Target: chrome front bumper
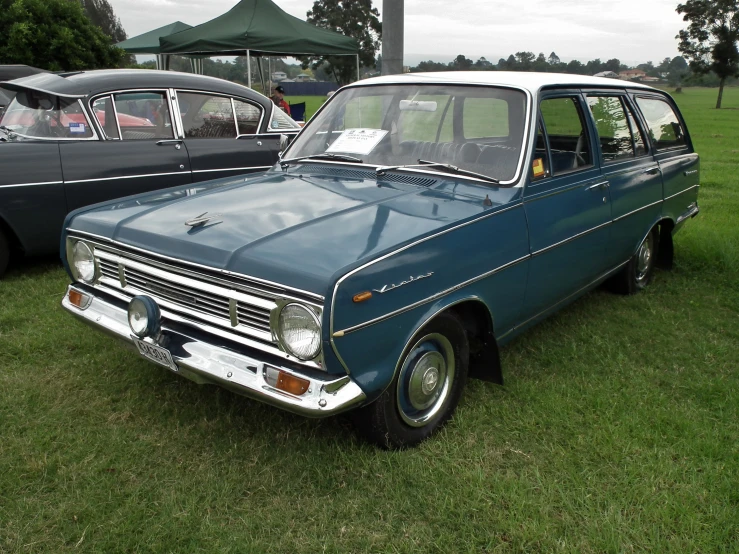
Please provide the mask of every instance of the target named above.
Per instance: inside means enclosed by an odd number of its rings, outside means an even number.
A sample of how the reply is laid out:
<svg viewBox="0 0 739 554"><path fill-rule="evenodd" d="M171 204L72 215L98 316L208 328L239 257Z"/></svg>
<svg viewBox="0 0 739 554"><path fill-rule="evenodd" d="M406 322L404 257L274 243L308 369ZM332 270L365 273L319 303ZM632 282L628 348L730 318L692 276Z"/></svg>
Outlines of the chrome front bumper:
<svg viewBox="0 0 739 554"><path fill-rule="evenodd" d="M176 372L198 384L216 384L243 395L304 416L313 417L325 417L345 411L364 401L366 397L358 385L348 375L337 378L310 376L277 363L267 362L259 359L259 353L255 352L256 356L245 354L190 336L181 330L168 328L165 320L162 326L160 345L166 344L177 367ZM135 347L128 321L126 309L93 293L88 289L70 285L61 305L80 320ZM277 369L309 381L308 391L299 396L288 393L271 386L264 377L267 367ZM93 298L85 310L72 305L69 300L69 291L74 289ZM155 344L151 338L145 341Z"/></svg>

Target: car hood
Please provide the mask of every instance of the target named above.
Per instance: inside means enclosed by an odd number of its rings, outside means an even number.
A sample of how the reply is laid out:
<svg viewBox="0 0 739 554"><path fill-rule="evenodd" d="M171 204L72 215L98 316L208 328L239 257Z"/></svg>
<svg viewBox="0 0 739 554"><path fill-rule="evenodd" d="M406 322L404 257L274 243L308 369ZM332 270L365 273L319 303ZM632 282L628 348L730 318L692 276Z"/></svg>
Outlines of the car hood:
<svg viewBox="0 0 739 554"><path fill-rule="evenodd" d="M474 186L444 179L423 179L430 187L377 179L371 171L347 171L346 176L322 173L319 166L302 171L299 167L287 173L273 171L256 177L249 175L198 184L122 200L74 212L67 227L165 256L259 278L326 296L335 275L410 241L510 202L520 190ZM203 225L192 225L197 218L210 218Z"/></svg>

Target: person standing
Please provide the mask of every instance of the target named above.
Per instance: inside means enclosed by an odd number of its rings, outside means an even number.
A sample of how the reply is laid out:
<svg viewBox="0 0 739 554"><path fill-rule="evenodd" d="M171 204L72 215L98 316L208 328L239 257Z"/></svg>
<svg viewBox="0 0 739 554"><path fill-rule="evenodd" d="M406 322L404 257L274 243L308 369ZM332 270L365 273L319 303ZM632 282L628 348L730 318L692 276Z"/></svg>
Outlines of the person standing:
<svg viewBox="0 0 739 554"><path fill-rule="evenodd" d="M289 115L291 115L290 108L289 104L284 100L284 88L278 85L279 86L274 87L273 92L271 99L275 105L282 109L283 111Z"/></svg>

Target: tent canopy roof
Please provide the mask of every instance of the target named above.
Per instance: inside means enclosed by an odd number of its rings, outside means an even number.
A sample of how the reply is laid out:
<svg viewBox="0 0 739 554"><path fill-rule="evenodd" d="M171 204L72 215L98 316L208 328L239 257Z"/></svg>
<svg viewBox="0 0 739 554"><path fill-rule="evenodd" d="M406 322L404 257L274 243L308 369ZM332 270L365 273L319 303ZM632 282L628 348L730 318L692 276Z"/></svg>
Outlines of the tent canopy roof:
<svg viewBox="0 0 739 554"><path fill-rule="evenodd" d="M224 14L208 22L160 39L160 53L177 54L237 55L249 49L253 55L272 55L279 56L302 55L356 55L359 51L357 40L332 31L317 27L288 14L270 0L242 0L233 8Z"/></svg>
<svg viewBox="0 0 739 554"><path fill-rule="evenodd" d="M160 54L160 45L159 38L165 36L192 28L193 27L183 22L177 21L172 23L118 43L116 46L132 54Z"/></svg>

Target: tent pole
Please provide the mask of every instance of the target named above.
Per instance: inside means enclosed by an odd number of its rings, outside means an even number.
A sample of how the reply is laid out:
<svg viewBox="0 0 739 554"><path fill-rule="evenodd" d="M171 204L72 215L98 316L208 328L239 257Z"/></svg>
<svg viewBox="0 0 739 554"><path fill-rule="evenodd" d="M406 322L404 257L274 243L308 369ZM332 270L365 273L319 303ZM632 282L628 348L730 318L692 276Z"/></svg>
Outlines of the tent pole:
<svg viewBox="0 0 739 554"><path fill-rule="evenodd" d="M357 54L356 58L357 76L357 81L361 80L360 79L360 68L359 55Z"/></svg>
<svg viewBox="0 0 739 554"><path fill-rule="evenodd" d="M250 89L252 87L251 78L251 69L250 54L250 50L246 50L247 62L247 74L248 72L247 81L247 85Z"/></svg>
<svg viewBox="0 0 739 554"><path fill-rule="evenodd" d="M264 77L262 56L257 57L257 63L260 76L260 80L262 88L263 93L264 93L266 86Z"/></svg>

